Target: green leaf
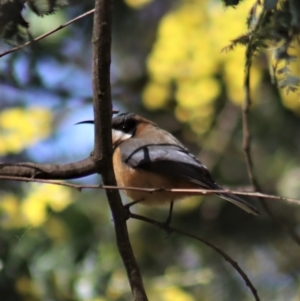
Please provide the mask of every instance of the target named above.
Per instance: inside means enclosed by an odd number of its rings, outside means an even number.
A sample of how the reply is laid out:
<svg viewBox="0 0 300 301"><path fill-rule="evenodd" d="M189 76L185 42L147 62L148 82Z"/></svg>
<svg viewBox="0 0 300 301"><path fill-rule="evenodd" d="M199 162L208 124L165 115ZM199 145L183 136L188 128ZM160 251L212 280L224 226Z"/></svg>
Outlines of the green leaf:
<svg viewBox="0 0 300 301"><path fill-rule="evenodd" d="M278 72L275 72L279 75L289 73L290 71L290 69L286 66L284 66L284 67L276 71Z"/></svg>
<svg viewBox="0 0 300 301"><path fill-rule="evenodd" d="M290 6L290 13L292 17L291 23L292 25L293 26L299 30L300 26L300 1L298 0L289 0Z"/></svg>
<svg viewBox="0 0 300 301"><path fill-rule="evenodd" d="M223 1L226 7L227 6L235 6L239 4L242 0L223 0Z"/></svg>
<svg viewBox="0 0 300 301"><path fill-rule="evenodd" d="M264 7L266 10L270 10L276 8L276 7L278 0L265 0L264 3Z"/></svg>

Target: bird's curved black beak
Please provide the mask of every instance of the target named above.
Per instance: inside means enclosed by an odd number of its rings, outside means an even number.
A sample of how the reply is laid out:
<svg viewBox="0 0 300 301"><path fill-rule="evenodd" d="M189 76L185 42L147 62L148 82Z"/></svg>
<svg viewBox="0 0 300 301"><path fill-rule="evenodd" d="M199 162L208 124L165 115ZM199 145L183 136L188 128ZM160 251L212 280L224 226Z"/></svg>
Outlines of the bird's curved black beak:
<svg viewBox="0 0 300 301"><path fill-rule="evenodd" d="M87 121L83 121L76 123L75 124L75 125L84 124L94 124L94 120L85 120Z"/></svg>
<svg viewBox="0 0 300 301"><path fill-rule="evenodd" d="M75 124L75 125L82 124L94 124L94 120L85 120L87 121L83 121L76 123ZM112 113L113 115L119 113L119 110L113 110Z"/></svg>

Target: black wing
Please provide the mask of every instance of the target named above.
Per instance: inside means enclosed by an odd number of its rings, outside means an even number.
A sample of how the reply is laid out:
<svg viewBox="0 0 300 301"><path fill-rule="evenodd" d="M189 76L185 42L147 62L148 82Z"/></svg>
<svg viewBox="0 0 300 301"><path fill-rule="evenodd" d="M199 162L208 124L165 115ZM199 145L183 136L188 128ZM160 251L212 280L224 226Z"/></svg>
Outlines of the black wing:
<svg viewBox="0 0 300 301"><path fill-rule="evenodd" d="M185 180L205 188L219 189L219 187L213 180L207 168L184 148L178 145L166 144L145 144L139 147L133 142L133 138L129 143L124 143L120 145L122 155L122 159L125 163L134 168L139 168L179 179Z"/></svg>
<svg viewBox="0 0 300 301"><path fill-rule="evenodd" d="M130 139L130 141L126 141L120 145L123 162L134 168L138 168L179 179L184 180L197 185L202 188L209 189L214 189L223 190L220 186L215 183L206 167L185 149L179 145L167 144L148 144L145 140L139 139ZM257 215L259 213L256 208L244 200L234 195L219 193L218 195L239 207L249 213Z"/></svg>

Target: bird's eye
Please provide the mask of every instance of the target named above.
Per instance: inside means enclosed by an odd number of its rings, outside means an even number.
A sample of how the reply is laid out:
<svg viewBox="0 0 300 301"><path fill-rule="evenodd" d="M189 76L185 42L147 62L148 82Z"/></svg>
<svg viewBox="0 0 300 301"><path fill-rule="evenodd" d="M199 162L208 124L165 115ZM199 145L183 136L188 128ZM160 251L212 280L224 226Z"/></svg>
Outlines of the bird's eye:
<svg viewBox="0 0 300 301"><path fill-rule="evenodd" d="M126 122L121 125L121 130L126 133L128 133L132 131L135 127L136 126L136 122L133 120L127 120Z"/></svg>

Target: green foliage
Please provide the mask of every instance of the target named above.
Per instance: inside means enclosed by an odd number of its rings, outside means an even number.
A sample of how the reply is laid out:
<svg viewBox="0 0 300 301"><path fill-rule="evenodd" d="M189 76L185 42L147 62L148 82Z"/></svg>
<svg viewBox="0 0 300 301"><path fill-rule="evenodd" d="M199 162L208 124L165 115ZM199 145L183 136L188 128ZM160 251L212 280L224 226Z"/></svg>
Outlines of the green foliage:
<svg viewBox="0 0 300 301"><path fill-rule="evenodd" d="M288 65L298 57L289 54L289 50L293 47L293 43L298 42L300 31L300 6L299 1L292 0L276 1L265 1L263 6L260 0L257 0L250 11L247 21L249 32L233 40L231 44L224 49L227 50L232 50L235 46L240 45L246 46L246 67L249 68L255 55L264 50L271 50L273 54L274 63L271 69L273 81L277 81L278 87L286 90L287 93L291 91L294 92L299 88L299 78L291 73ZM282 61L286 66L277 70L278 64Z"/></svg>
<svg viewBox="0 0 300 301"><path fill-rule="evenodd" d="M235 6L239 4L242 0L221 0L224 2L225 6Z"/></svg>
<svg viewBox="0 0 300 301"><path fill-rule="evenodd" d="M37 15L42 17L46 15L53 14L59 7L66 6L69 2L66 0L24 0L0 0L0 37L2 37L6 43L13 45L18 45L23 43L31 39L31 35L29 31L29 23L23 18L22 13L25 7L25 3L27 3L29 8Z"/></svg>

